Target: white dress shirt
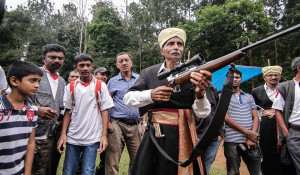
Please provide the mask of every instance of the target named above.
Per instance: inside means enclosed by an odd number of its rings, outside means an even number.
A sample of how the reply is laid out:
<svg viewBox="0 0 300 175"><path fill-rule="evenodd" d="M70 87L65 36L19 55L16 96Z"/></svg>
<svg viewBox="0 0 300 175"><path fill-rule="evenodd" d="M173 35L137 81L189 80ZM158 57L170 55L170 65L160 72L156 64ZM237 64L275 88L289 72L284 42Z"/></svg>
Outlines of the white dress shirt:
<svg viewBox="0 0 300 175"><path fill-rule="evenodd" d="M148 89L150 90L138 91L128 91L125 95L123 99L124 103L129 106L132 107L138 108L141 107L148 105L154 102L151 97L151 91L154 89ZM195 99L194 104L193 102L192 108L197 116L197 117L201 118L205 118L211 111L211 106L205 95L203 100ZM166 69L165 66L164 62L158 72L162 72L161 71Z"/></svg>

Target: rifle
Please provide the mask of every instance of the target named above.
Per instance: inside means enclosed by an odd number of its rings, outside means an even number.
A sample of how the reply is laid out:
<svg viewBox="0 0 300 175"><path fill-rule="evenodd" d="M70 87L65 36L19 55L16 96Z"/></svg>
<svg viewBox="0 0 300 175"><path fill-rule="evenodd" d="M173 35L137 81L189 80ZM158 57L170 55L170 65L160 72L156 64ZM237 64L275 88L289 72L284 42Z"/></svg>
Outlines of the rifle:
<svg viewBox="0 0 300 175"><path fill-rule="evenodd" d="M212 73L244 57L246 51L248 51L261 45L276 39L283 36L300 29L300 24L294 26L283 31L266 38L259 41L243 48L228 54L224 56L206 63L202 55L198 54L195 56L189 61L178 66L176 66L172 69L170 71L166 71L161 73L157 75L158 79L161 80L165 78L167 78L169 87L174 87L174 92L176 92L180 91L179 86L177 85L179 85L186 82L190 80L190 76L191 72L197 72L201 70L206 70L211 72Z"/></svg>
<svg viewBox="0 0 300 175"><path fill-rule="evenodd" d="M158 79L168 78L168 86L173 87L175 92L177 92L181 89L178 89L180 84L189 81L190 77L190 73L202 70L207 70L213 72L224 67L229 64L235 61L244 57L246 51L285 35L292 32L296 31L300 28L300 24L292 27L281 32L259 41L253 44L238 50L215 60L206 63L203 58L201 54L195 56L188 62L175 67L171 70L167 72L166 71L158 74ZM219 129L224 121L225 115L228 109L232 94L234 65L232 63L228 76L223 86L223 89L214 115L212 120L209 124L205 131L203 136L194 148L187 160L180 160L176 161L165 152L159 145L151 132L152 127L150 124L150 136L152 141L161 154L168 160L174 163L179 166L185 167L194 161L198 157L203 154L215 136L217 136ZM146 109L142 108L140 108L140 112Z"/></svg>

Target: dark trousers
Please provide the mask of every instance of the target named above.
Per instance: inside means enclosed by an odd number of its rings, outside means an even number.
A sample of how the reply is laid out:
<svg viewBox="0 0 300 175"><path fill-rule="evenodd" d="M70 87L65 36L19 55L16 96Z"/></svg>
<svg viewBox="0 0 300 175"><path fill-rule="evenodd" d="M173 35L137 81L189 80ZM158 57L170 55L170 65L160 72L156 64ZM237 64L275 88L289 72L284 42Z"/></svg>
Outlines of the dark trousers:
<svg viewBox="0 0 300 175"><path fill-rule="evenodd" d="M283 165L281 165L280 161L280 157L279 153L277 149L277 125L275 116L271 118L267 116L263 117L262 116L262 120L260 124L260 141L259 143L263 153L263 159L261 165L262 169L262 173L265 175L281 175L286 174L283 170Z"/></svg>
<svg viewBox="0 0 300 175"><path fill-rule="evenodd" d="M259 158L259 160L255 160L248 158L245 154L241 154L237 151L236 147L239 143L224 142L224 154L226 158L226 162L227 172L228 175L238 175L240 174L239 170L242 156L243 160L247 166L250 175L262 175L261 168L261 163Z"/></svg>
<svg viewBox="0 0 300 175"><path fill-rule="evenodd" d="M59 127L58 125L57 132L54 137L54 141L52 147L51 154L50 154L48 163L46 173L48 175L56 175L57 168L60 160L61 155L57 150L57 143L59 139L61 131L61 124Z"/></svg>
<svg viewBox="0 0 300 175"><path fill-rule="evenodd" d="M287 137L286 135L286 140L288 149L293 161L297 174L300 175L300 131L290 128Z"/></svg>

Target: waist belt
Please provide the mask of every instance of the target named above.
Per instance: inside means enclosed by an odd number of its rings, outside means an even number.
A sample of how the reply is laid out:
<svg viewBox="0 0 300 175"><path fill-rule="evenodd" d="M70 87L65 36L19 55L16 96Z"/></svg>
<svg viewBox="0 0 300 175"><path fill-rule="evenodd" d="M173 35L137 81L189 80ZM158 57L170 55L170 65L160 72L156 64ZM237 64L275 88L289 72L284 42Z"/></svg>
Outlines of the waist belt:
<svg viewBox="0 0 300 175"><path fill-rule="evenodd" d="M289 127L298 131L300 131L300 126L291 124L289 124Z"/></svg>
<svg viewBox="0 0 300 175"><path fill-rule="evenodd" d="M160 133L160 124L165 125L173 125L178 126L179 132L179 151L178 156L179 162L187 160L194 147L198 142L196 130L194 117L191 109L177 109L159 108L161 109L156 109L152 111L152 117L151 121L153 124L155 130L155 134L156 138L168 137ZM186 167L178 166L178 174L186 174L193 175L193 165L192 163ZM157 142L150 129L150 135L153 142L156 146L159 151L167 158L168 157L167 153L163 150ZM204 171L200 157L197 158L201 174L204 174ZM150 128L151 130L151 125Z"/></svg>
<svg viewBox="0 0 300 175"><path fill-rule="evenodd" d="M262 111L262 117L268 116L266 117L273 118L275 115L275 109L265 109L263 110Z"/></svg>
<svg viewBox="0 0 300 175"><path fill-rule="evenodd" d="M110 118L119 122L121 122L127 125L135 125L139 124L139 121L129 121L125 119L119 118L114 118L112 117Z"/></svg>

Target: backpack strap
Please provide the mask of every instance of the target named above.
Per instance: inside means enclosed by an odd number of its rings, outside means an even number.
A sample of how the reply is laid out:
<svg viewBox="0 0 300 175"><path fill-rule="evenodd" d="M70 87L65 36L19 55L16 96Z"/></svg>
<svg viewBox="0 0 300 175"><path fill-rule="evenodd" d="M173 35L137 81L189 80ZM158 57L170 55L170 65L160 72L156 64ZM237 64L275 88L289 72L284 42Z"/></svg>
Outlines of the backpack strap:
<svg viewBox="0 0 300 175"><path fill-rule="evenodd" d="M98 91L101 95L101 84L102 84L101 80L97 80L96 82L95 93L97 102L99 98L98 93Z"/></svg>
<svg viewBox="0 0 300 175"><path fill-rule="evenodd" d="M75 81L71 81L70 84L70 92L72 92L73 101L74 99L75 101L74 94L74 89Z"/></svg>

